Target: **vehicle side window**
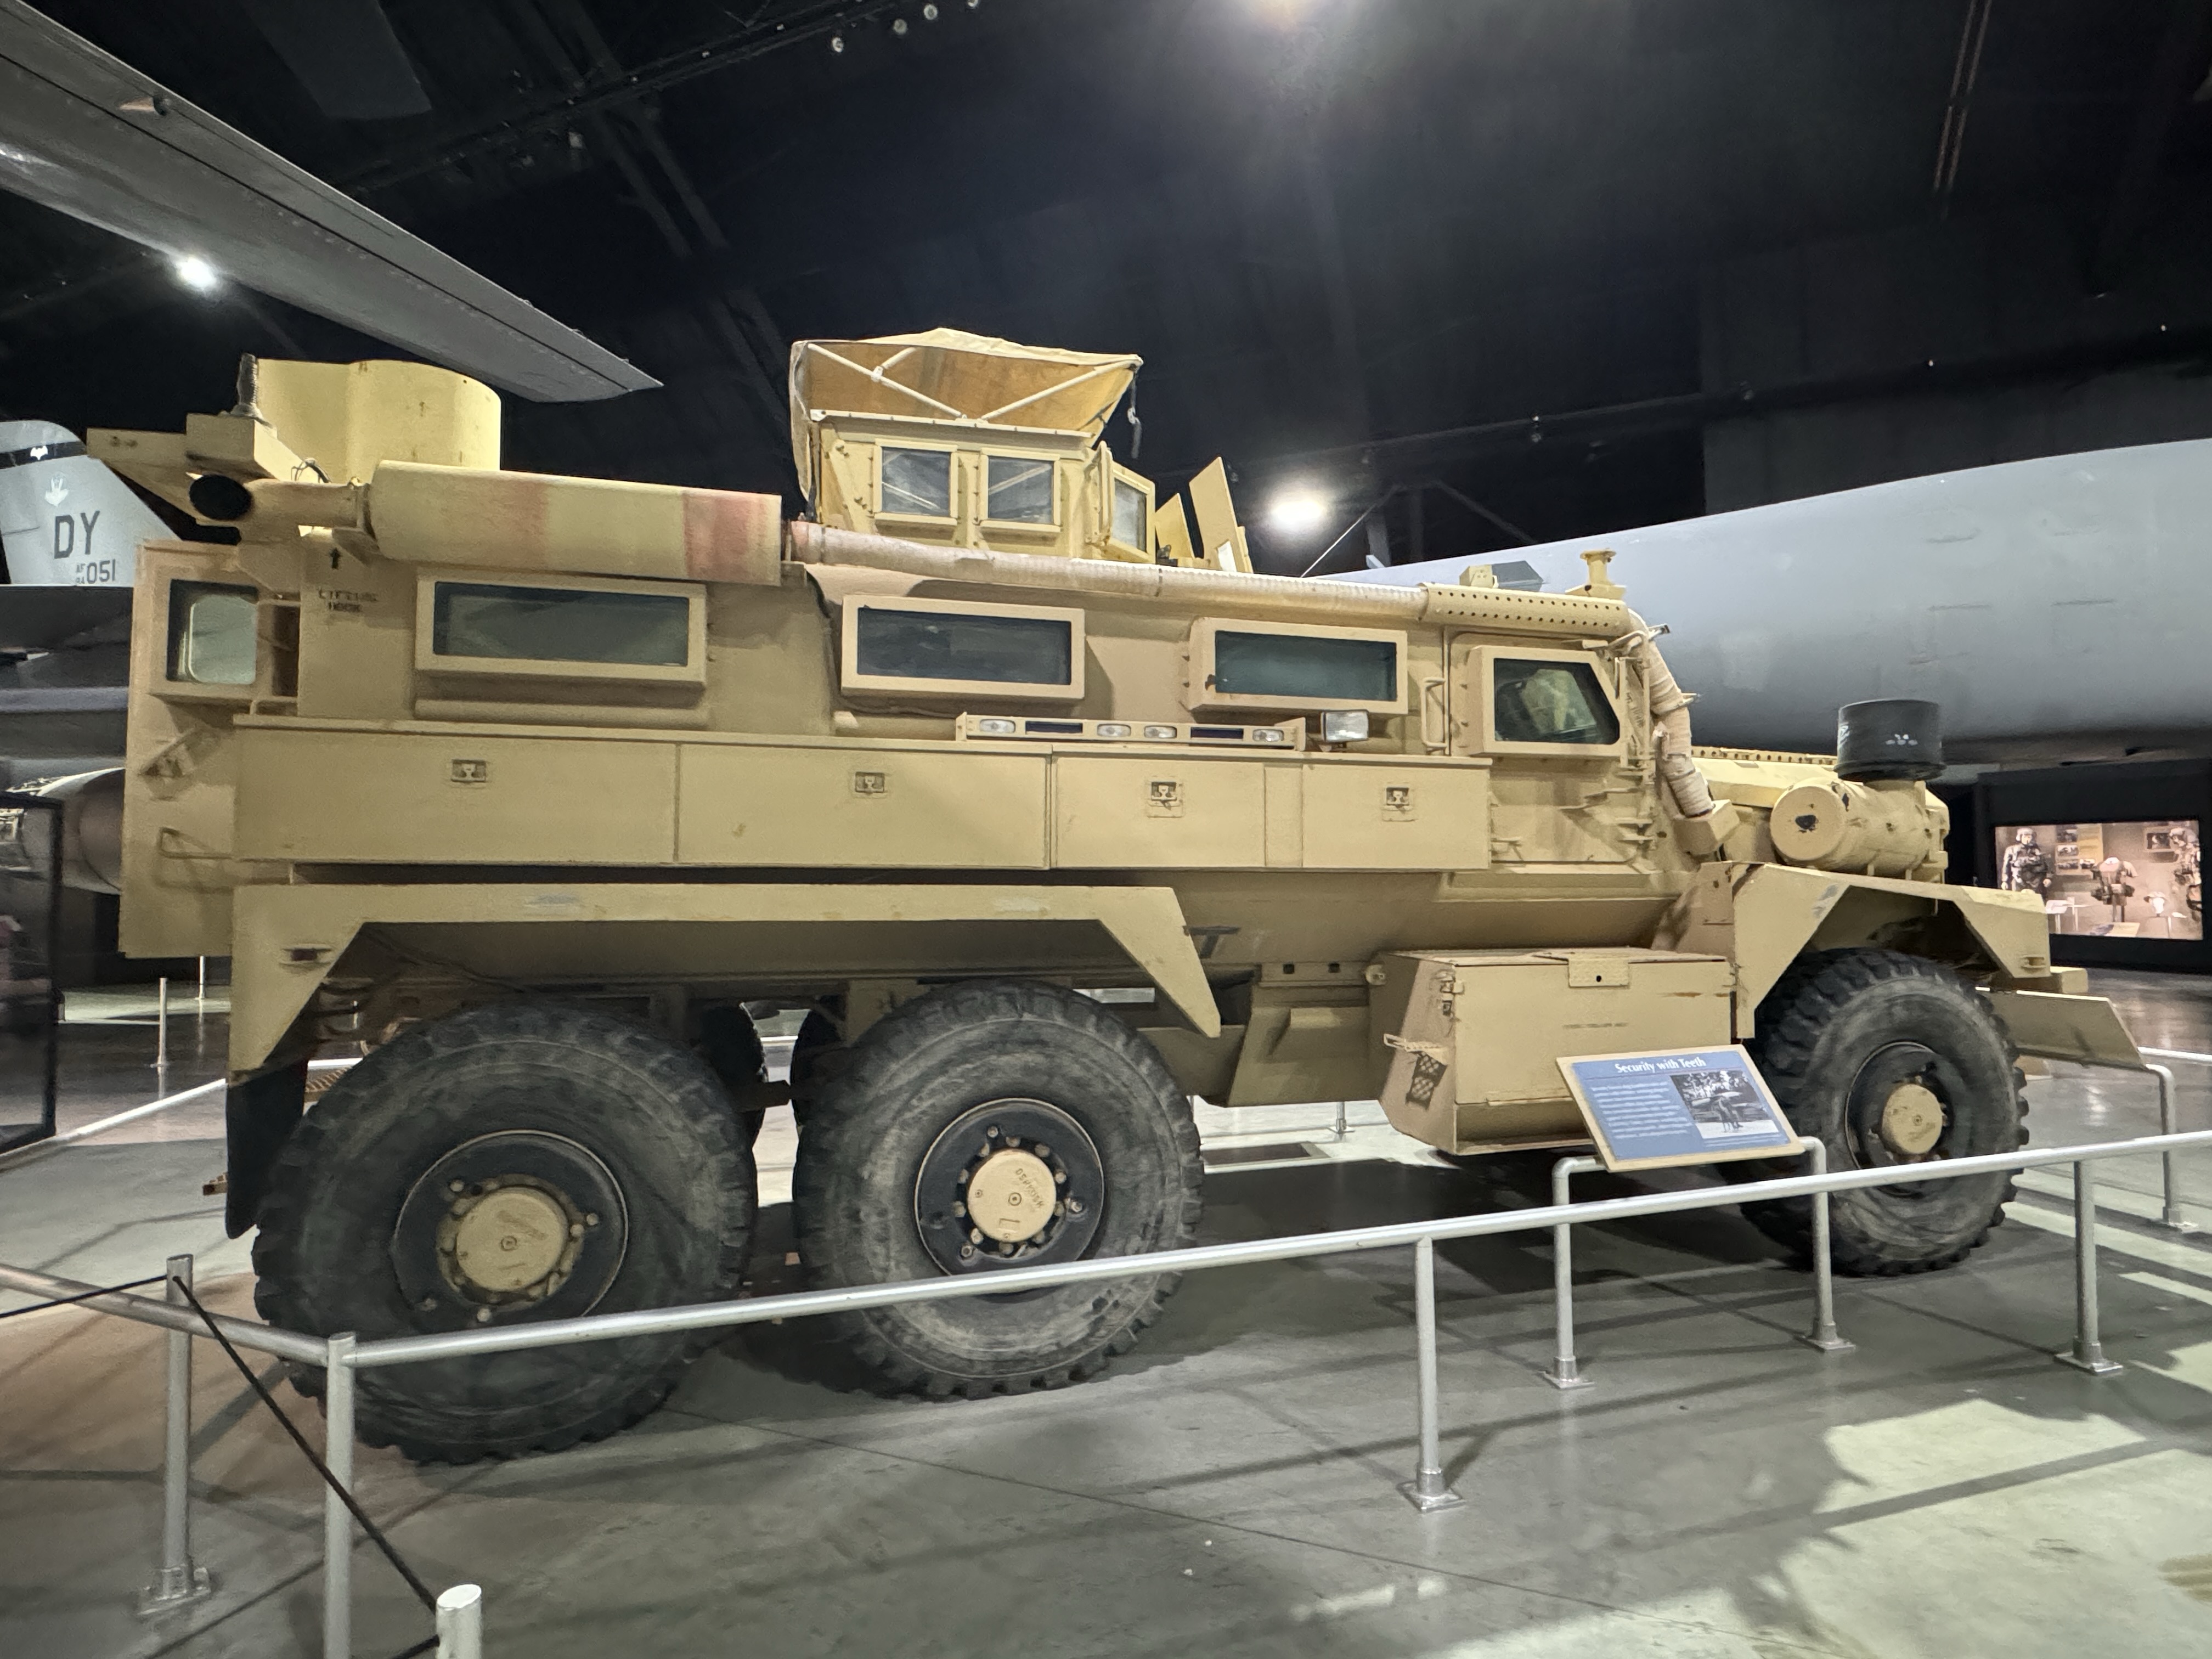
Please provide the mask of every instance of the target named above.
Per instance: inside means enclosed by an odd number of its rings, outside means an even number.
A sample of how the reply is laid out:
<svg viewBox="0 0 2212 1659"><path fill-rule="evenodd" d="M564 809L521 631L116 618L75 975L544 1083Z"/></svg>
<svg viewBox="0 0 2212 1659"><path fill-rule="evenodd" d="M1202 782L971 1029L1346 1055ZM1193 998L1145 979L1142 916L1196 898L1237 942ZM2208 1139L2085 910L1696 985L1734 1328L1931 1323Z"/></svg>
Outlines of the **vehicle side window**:
<svg viewBox="0 0 2212 1659"><path fill-rule="evenodd" d="M1051 461L1019 457L990 456L988 460L986 518L1000 522L1048 525L1054 523L1054 465Z"/></svg>
<svg viewBox="0 0 2212 1659"><path fill-rule="evenodd" d="M951 454L945 451L884 447L880 451L882 491L881 512L945 518L951 516Z"/></svg>
<svg viewBox="0 0 2212 1659"><path fill-rule="evenodd" d="M1282 696L1352 703L1389 701L1400 696L1398 648L1389 641L1316 635L1234 631L1224 628L1215 635L1213 690L1233 696Z"/></svg>
<svg viewBox="0 0 2212 1659"><path fill-rule="evenodd" d="M1145 495L1142 489L1118 477L1113 484L1112 539L1122 544L1140 549L1148 549L1149 544L1146 532L1148 516Z"/></svg>
<svg viewBox="0 0 2212 1659"><path fill-rule="evenodd" d="M683 594L653 594L463 582L439 581L433 610L433 653L440 657L682 667L689 661L690 599Z"/></svg>
<svg viewBox="0 0 2212 1659"><path fill-rule="evenodd" d="M255 681L258 590L251 586L178 580L170 585L166 660L167 678L173 682L223 686L249 686Z"/></svg>
<svg viewBox="0 0 2212 1659"><path fill-rule="evenodd" d="M857 617L857 673L872 678L925 679L1031 685L1064 685L1071 684L1073 646L1072 625L1064 620L1028 617L915 611L867 607Z"/></svg>
<svg viewBox="0 0 2212 1659"><path fill-rule="evenodd" d="M1498 658L1493 661L1494 727L1496 738L1505 742L1556 744L1610 745L1620 739L1620 723L1589 664Z"/></svg>

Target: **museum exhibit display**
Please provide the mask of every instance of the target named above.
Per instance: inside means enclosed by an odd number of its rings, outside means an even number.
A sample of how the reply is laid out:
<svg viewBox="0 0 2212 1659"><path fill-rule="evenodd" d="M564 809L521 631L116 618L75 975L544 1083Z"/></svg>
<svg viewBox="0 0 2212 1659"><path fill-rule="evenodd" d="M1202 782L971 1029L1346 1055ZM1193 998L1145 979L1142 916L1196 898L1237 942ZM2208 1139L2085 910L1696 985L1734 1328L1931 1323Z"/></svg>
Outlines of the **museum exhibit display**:
<svg viewBox="0 0 2212 1659"><path fill-rule="evenodd" d="M2004 769L1981 773L1972 785L1971 806L1978 838L1972 870L1960 872L1979 885L2026 893L2041 902L2049 918L2054 960L2087 965L2212 969L2203 927L2202 826L2212 815L2212 762L2172 757L2051 768Z"/></svg>
<svg viewBox="0 0 2212 1659"><path fill-rule="evenodd" d="M754 1222L751 1136L787 1092L802 1129L793 1197L799 1257L823 1288L1133 1253L1188 1242L1200 1213L1191 1096L1235 1108L1374 1096L1401 1132L1455 1156L1578 1146L1588 1133L1556 1063L1600 1044L1749 1045L1794 1122L1842 1169L2009 1151L2023 1133L2014 1052L2103 1004L2051 960L2038 896L1945 884L1938 711L1905 700L1844 709L1833 757L1696 749L1687 699L1601 552L1570 592L1300 583L1174 556L1150 489L1098 437L1135 366L953 335L795 347L793 390L795 459L821 516L787 523L775 498L501 471L492 392L451 372L390 362L258 364L253 414L195 416L183 434L94 430L91 453L237 543L150 542L141 550L122 823L123 946L135 955L231 957L228 1224L256 1234L259 1307L279 1327L374 1338L713 1299L732 1290ZM661 1401L696 1343L636 1342L374 1374L358 1405L365 1437L449 1460L561 1445L619 1429ZM1170 1285L843 1316L851 1350L896 1385L967 1395L1079 1380L1136 1341ZM1846 1270L1892 1274L1955 1262L2001 1218L2002 1176L1905 1201L1872 1188L1837 1201L1833 1256ZM787 1091L763 1082L757 1017L804 1012ZM368 1056L301 1115L309 1060L358 1042ZM1809 1206L1784 1200L1750 1212L1779 1239L1802 1246Z"/></svg>
<svg viewBox="0 0 2212 1659"><path fill-rule="evenodd" d="M0 2L0 1656L661 1656L1378 1655L2191 1653L2212 1640L2203 1402L2212 1385L2212 969L2201 863L2212 806L2212 0L782 0Z"/></svg>

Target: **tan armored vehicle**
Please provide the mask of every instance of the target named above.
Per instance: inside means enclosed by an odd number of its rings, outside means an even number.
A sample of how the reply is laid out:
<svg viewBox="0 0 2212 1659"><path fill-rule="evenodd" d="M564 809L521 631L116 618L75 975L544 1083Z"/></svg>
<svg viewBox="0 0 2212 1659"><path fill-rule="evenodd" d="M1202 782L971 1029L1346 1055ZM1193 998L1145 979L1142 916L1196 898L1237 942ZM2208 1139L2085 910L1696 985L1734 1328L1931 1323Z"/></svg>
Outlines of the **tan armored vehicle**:
<svg viewBox="0 0 2212 1659"><path fill-rule="evenodd" d="M798 349L793 430L817 520L785 524L774 498L498 471L496 399L474 382L410 364L263 364L258 399L171 434L95 433L92 452L241 540L149 544L139 562L121 888L126 951L232 957L229 1224L254 1227L261 1310L287 1327L377 1338L730 1297L755 1218L750 1137L769 1103L755 1013L808 1010L794 1062L796 1229L808 1273L825 1287L1155 1250L1190 1241L1200 1212L1194 1095L1231 1107L1378 1096L1399 1129L1452 1155L1581 1143L1557 1056L1748 1041L1797 1123L1844 1167L2010 1150L2023 1136L2013 1030L2081 1013L2032 896L1941 886L1944 810L1922 787L1917 733L1879 728L1868 763L1693 751L1686 699L1603 563L1572 593L1316 584L1250 574L1223 488L1190 527L1099 441L1134 364L941 336ZM361 1380L362 1432L427 1456L500 1455L608 1433L655 1407L690 1351L675 1337L375 1370ZM1080 1380L1135 1341L1173 1285L1160 1279L853 1315L843 1336L892 1383L969 1395ZM1894 1273L1949 1263L1980 1242L2008 1189L1997 1179L1853 1192L1836 1203L1835 1254L1849 1270ZM302 1110L307 1060L360 1039L368 1055ZM1785 1204L1755 1218L1802 1249L1806 1214Z"/></svg>

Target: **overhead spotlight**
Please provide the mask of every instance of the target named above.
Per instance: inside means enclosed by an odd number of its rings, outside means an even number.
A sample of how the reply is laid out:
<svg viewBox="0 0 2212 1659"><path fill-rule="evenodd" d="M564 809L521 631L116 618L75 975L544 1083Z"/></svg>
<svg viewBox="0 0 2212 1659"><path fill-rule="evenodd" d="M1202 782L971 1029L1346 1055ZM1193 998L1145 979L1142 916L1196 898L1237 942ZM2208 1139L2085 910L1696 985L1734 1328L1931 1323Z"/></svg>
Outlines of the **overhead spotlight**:
<svg viewBox="0 0 2212 1659"><path fill-rule="evenodd" d="M1322 526L1329 508L1326 499L1309 488L1292 486L1278 494L1268 506L1268 526L1279 534L1296 536L1310 534Z"/></svg>
<svg viewBox="0 0 2212 1659"><path fill-rule="evenodd" d="M841 54L846 50L846 44L842 35L833 35L830 42L830 48L833 53Z"/></svg>
<svg viewBox="0 0 2212 1659"><path fill-rule="evenodd" d="M939 15L939 9L933 1L930 3L925 3L921 9L921 16L925 21L935 21Z"/></svg>
<svg viewBox="0 0 2212 1659"><path fill-rule="evenodd" d="M908 31L908 25L907 20L902 17L895 19L890 27L894 35L903 37Z"/></svg>
<svg viewBox="0 0 2212 1659"><path fill-rule="evenodd" d="M173 261L173 270L178 280L189 289L200 293L210 292L219 284L219 274L207 260L198 255L185 255Z"/></svg>

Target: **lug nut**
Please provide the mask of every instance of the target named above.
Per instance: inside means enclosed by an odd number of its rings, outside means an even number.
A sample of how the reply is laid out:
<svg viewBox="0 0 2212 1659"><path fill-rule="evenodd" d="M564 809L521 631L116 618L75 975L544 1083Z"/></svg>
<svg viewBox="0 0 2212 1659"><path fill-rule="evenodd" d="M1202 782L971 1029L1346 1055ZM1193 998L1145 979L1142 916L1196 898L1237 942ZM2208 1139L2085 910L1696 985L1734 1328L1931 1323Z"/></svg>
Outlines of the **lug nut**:
<svg viewBox="0 0 2212 1659"><path fill-rule="evenodd" d="M492 1316L492 1310L488 1307L482 1307L477 1310L476 1316L476 1322L479 1323L489 1322Z"/></svg>
<svg viewBox="0 0 2212 1659"><path fill-rule="evenodd" d="M1066 1201L1070 1213L1079 1215L1084 1212L1085 1207L1083 1201L1079 1198L1072 1197Z"/></svg>
<svg viewBox="0 0 2212 1659"><path fill-rule="evenodd" d="M1050 1157L1050 1149L1046 1144L1040 1141L1033 1143L1031 1149L1039 1158L1047 1158Z"/></svg>
<svg viewBox="0 0 2212 1659"><path fill-rule="evenodd" d="M449 1191L455 1194L460 1194L465 1190L465 1183L458 1180L449 1182Z"/></svg>
<svg viewBox="0 0 2212 1659"><path fill-rule="evenodd" d="M599 1225L600 1218L596 1213L587 1213L585 1218L585 1224L589 1227L595 1227Z"/></svg>
<svg viewBox="0 0 2212 1659"><path fill-rule="evenodd" d="M983 1235L979 1229L970 1229L969 1237L971 1243L981 1243Z"/></svg>
<svg viewBox="0 0 2212 1659"><path fill-rule="evenodd" d="M973 1259L975 1254L974 1246L963 1244L959 1252L960 1258L964 1261Z"/></svg>
<svg viewBox="0 0 2212 1659"><path fill-rule="evenodd" d="M1065 1184L1068 1178L1066 1171L1063 1169L1054 1171L1054 1180L1057 1184Z"/></svg>
<svg viewBox="0 0 2212 1659"><path fill-rule="evenodd" d="M967 1212L964 1204L956 1200L952 1206L952 1212L955 1216L966 1217Z"/></svg>
<svg viewBox="0 0 2212 1659"><path fill-rule="evenodd" d="M998 1127L994 1125L987 1127L986 1133L988 1138L996 1138L1000 1136L1001 1132Z"/></svg>

